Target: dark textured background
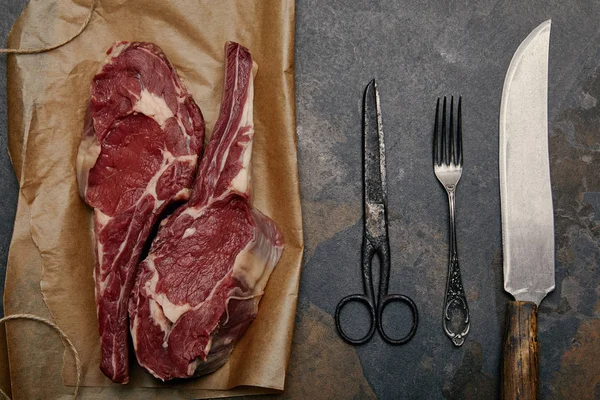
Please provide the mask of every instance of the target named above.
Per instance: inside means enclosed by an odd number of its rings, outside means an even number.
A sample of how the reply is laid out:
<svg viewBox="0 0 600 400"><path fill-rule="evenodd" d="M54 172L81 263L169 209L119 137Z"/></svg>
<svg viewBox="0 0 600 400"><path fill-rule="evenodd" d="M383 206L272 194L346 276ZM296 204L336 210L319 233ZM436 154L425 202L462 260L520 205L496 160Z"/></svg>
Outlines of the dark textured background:
<svg viewBox="0 0 600 400"><path fill-rule="evenodd" d="M467 1L297 0L296 39L296 91L298 146L306 249L298 315L286 395L293 398L486 399L499 397L501 341L507 295L503 292L498 168L498 117L503 80L512 55L522 40L541 22L552 17L549 76L549 125L556 234L556 290L541 303L539 321L541 393L543 399L600 399L600 243L600 143L598 98L600 94L599 2L542 0ZM405 346L390 347L376 335L372 342L356 349L343 343L336 335L331 315L339 298L361 290L359 271L361 232L361 98L365 86L372 77L378 78L387 148L392 272L389 290L410 295L419 306L420 324L415 338ZM432 173L430 148L435 99L446 94L462 94L465 168L457 194L457 228L461 266L472 317L471 331L463 347L456 350L442 331L441 318L447 258L447 208L445 195ZM0 261L0 283L3 278L16 201L17 184L6 153L5 59L0 61ZM4 41L25 0L0 1L0 37ZM390 330L403 328L405 309L390 311ZM364 319L355 318L357 332Z"/></svg>

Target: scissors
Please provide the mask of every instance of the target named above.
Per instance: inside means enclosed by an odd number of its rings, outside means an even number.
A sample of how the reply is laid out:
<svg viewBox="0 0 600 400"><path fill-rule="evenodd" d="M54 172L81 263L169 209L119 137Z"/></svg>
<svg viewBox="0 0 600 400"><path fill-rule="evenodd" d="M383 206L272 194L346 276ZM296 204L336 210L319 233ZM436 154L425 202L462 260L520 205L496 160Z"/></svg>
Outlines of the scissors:
<svg viewBox="0 0 600 400"><path fill-rule="evenodd" d="M418 310L412 299L407 296L399 294L388 294L390 271L390 249L388 231L387 208L387 190L384 139L379 95L376 83L373 79L365 88L363 108L363 171L364 211L362 253L362 275L364 294L352 294L341 299L336 308L335 319L337 329L341 337L347 342L354 345L359 345L367 342L373 337L376 327L384 340L389 344L400 345L409 341L415 334L418 323ZM384 308L392 302L401 302L408 306L412 314L412 327L407 335L398 339L388 336L384 330L382 321ZM341 310L349 303L362 303L368 308L370 316L370 325L368 333L362 338L356 339L347 335L343 329L340 319ZM372 259L376 252L380 262L379 293L376 301L372 281Z"/></svg>

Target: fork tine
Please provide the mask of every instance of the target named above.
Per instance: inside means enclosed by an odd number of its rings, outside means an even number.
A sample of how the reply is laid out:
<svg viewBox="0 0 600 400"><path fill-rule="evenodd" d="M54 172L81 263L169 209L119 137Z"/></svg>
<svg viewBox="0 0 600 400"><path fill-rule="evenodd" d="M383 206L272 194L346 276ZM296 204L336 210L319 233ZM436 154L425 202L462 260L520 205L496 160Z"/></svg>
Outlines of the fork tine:
<svg viewBox="0 0 600 400"><path fill-rule="evenodd" d="M442 116L442 130L441 128L442 134L441 141L442 161L444 164L448 164L448 154L447 150L448 150L446 134L447 125L446 110L446 96L444 96Z"/></svg>
<svg viewBox="0 0 600 400"><path fill-rule="evenodd" d="M439 96L437 99L435 119L434 127L433 150L433 159L434 165L440 165L439 140L438 132L439 124L439 113L440 101Z"/></svg>
<svg viewBox="0 0 600 400"><path fill-rule="evenodd" d="M461 104L462 96L459 96L458 104L457 125L457 151L456 160L457 164L461 166L463 165L462 142L462 117Z"/></svg>
<svg viewBox="0 0 600 400"><path fill-rule="evenodd" d="M449 163L456 164L455 147L455 138L454 115L454 105L453 96L451 96L450 109L449 133Z"/></svg>

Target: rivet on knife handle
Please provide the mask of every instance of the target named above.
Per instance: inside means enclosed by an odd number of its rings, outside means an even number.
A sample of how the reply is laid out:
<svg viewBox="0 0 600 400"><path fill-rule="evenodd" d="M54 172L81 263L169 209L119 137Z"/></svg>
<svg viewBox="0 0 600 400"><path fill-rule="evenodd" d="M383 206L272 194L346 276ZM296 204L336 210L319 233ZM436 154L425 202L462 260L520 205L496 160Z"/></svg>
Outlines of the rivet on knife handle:
<svg viewBox="0 0 600 400"><path fill-rule="evenodd" d="M537 313L537 306L534 302L510 301L507 306L506 317L506 328L504 341L503 360L503 400L537 400L538 374L538 364Z"/></svg>

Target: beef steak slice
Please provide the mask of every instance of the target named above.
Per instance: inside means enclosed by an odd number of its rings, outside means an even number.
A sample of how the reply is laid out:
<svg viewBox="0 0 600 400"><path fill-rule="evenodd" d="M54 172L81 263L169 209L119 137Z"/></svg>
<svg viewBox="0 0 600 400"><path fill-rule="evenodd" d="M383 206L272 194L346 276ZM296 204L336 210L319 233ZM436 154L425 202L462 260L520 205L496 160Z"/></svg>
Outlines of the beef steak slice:
<svg viewBox="0 0 600 400"><path fill-rule="evenodd" d="M188 200L204 138L204 122L201 112L163 52L155 44L118 42L108 50L106 59L92 81L90 102L82 139L77 158L77 174L81 197L94 209L94 229L96 264L94 272L96 300L102 351L101 368L104 374L115 382L128 383L128 318L127 307L141 253L152 227L166 207L174 202Z"/></svg>
<svg viewBox="0 0 600 400"><path fill-rule="evenodd" d="M283 238L273 221L250 205L250 162L253 134L253 105L255 65L248 50L236 43L228 42L225 49L225 81L220 113L211 138L201 162L190 200L162 223L147 258L141 263L129 304L130 329L138 362L156 377L165 380L209 373L223 365L227 360L236 342L244 333L257 314L258 304L271 273L283 252Z"/></svg>

